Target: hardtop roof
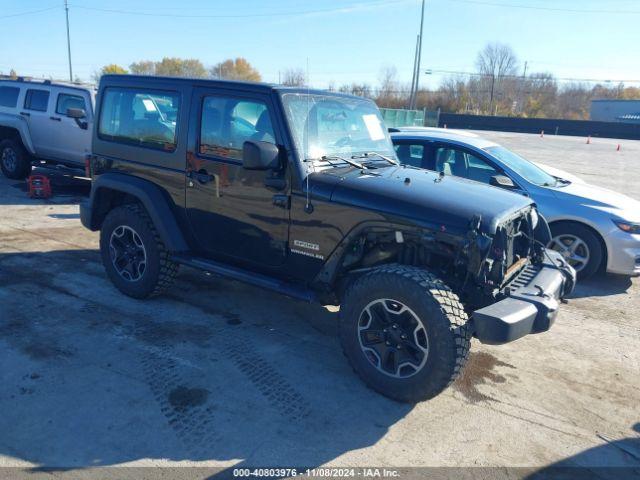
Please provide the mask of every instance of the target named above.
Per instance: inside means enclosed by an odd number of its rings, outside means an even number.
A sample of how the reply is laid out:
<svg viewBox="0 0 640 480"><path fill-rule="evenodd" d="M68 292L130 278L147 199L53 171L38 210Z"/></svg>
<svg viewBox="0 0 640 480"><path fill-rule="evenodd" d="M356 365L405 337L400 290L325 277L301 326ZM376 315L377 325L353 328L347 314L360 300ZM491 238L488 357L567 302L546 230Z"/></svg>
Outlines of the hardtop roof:
<svg viewBox="0 0 640 480"><path fill-rule="evenodd" d="M186 84L196 86L214 86L222 88L235 88L247 91L248 90L265 93L270 93L276 91L284 93L293 93L325 95L337 96L365 100L365 98L345 93L303 87L289 86L260 82L252 82L248 81L182 77L143 75L119 74L108 74L102 76L100 82L101 87L104 83L117 84L133 84L137 82L143 84L166 83Z"/></svg>

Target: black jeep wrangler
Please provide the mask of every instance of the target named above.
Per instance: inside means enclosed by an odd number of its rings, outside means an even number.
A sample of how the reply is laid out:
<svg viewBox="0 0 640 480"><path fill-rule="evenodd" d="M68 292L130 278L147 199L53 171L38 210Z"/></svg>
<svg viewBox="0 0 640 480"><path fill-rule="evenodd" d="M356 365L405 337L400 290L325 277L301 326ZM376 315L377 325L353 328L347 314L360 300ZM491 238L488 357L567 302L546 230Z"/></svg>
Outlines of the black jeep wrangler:
<svg viewBox="0 0 640 480"><path fill-rule="evenodd" d="M90 200L81 206L81 220L88 229L101 231L100 248L107 275L120 291L137 299L158 295L170 285L181 263L302 299L340 305L340 335L345 354L355 370L370 387L396 400L413 402L436 396L456 378L466 362L472 335L484 343L499 344L549 329L557 314L560 299L572 291L576 274L557 253L545 249L550 233L546 223L529 199L500 189L399 164L375 103L362 98L322 91L248 83L107 74L100 83L90 165L93 182Z"/></svg>

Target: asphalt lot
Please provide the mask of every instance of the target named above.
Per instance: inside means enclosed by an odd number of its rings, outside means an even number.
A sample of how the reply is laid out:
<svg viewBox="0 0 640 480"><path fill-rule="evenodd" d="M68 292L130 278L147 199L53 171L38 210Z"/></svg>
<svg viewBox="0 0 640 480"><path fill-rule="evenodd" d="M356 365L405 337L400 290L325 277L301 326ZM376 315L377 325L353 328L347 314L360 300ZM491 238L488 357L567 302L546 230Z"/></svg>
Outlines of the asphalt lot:
<svg viewBox="0 0 640 480"><path fill-rule="evenodd" d="M121 465L168 466L204 465L211 466L319 465L350 466L506 466L542 469L551 465L640 467L640 281L606 275L580 286L549 333L527 337L509 345L493 347L473 342L471 358L464 376L441 396L412 407L390 401L366 389L344 360L336 334L337 313L183 267L171 294L151 301L137 301L119 294L106 278L97 251L97 235L81 228L77 204L84 190L65 188L51 201L31 201L16 182L1 178L0 187L0 467L83 469L87 467ZM587 146L581 138L482 132L529 157L639 198L640 142L624 141L620 152L615 151L616 140L595 140Z"/></svg>

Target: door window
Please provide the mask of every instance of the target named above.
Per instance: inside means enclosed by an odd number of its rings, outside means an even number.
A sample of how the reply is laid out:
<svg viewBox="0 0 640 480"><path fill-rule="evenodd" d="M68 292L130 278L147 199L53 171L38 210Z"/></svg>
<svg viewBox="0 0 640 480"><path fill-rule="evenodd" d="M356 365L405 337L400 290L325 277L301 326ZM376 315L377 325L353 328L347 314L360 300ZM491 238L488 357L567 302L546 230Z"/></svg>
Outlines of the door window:
<svg viewBox="0 0 640 480"><path fill-rule="evenodd" d="M394 148L397 156L401 164L422 168L423 166L424 146L420 144L401 143L394 145Z"/></svg>
<svg viewBox="0 0 640 480"><path fill-rule="evenodd" d="M49 91L43 90L39 90L29 89L26 93L24 108L29 110L40 111L47 111L49 96Z"/></svg>
<svg viewBox="0 0 640 480"><path fill-rule="evenodd" d="M78 109L82 109L86 111L85 99L81 96L62 93L58 95L56 106L56 113L62 115L67 115L67 110L73 108Z"/></svg>
<svg viewBox="0 0 640 480"><path fill-rule="evenodd" d="M202 106L199 153L203 155L209 155L238 160L242 160L242 153L243 143L248 140L275 143L275 137L268 109L264 102L217 96L209 96L204 98Z"/></svg>
<svg viewBox="0 0 640 480"><path fill-rule="evenodd" d="M0 106L14 108L17 104L18 97L20 90L19 88L15 87L0 86Z"/></svg>
<svg viewBox="0 0 640 480"><path fill-rule="evenodd" d="M161 92L150 90L145 91L121 88L108 88L104 91L98 131L99 138L113 141L168 151L174 151L177 143L176 136L176 122L180 106L180 95L176 92Z"/></svg>
<svg viewBox="0 0 640 480"><path fill-rule="evenodd" d="M489 184L491 177L498 174L497 170L485 160L464 150L450 147L441 147L436 149L435 156L435 164L437 172L443 172L448 175L453 175L484 183Z"/></svg>

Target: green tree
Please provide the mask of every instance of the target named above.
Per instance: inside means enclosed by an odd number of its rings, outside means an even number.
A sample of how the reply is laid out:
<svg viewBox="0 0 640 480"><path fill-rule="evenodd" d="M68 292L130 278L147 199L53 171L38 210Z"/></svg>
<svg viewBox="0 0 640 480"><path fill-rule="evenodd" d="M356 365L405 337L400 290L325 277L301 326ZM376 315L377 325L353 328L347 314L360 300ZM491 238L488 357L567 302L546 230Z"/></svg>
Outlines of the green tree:
<svg viewBox="0 0 640 480"><path fill-rule="evenodd" d="M184 59L176 57L165 57L160 61L156 61L144 60L132 63L130 69L132 73L140 75L150 75L203 78L207 76L207 72L200 60L194 59Z"/></svg>
<svg viewBox="0 0 640 480"><path fill-rule="evenodd" d="M109 64L104 66L98 71L93 74L93 78L96 83L98 83L102 75L111 74L127 74L128 72L127 70L119 65L115 64Z"/></svg>
<svg viewBox="0 0 640 480"><path fill-rule="evenodd" d="M135 62L129 65L131 73L139 75L155 75L156 73L155 66L156 68L156 62L146 60L142 60L144 61Z"/></svg>
<svg viewBox="0 0 640 480"><path fill-rule="evenodd" d="M207 77L207 71L200 61L196 59L184 59L173 57L164 57L161 61L155 63L155 74L165 76L193 77L198 78Z"/></svg>
<svg viewBox="0 0 640 480"><path fill-rule="evenodd" d="M215 78L235 80L241 80L257 82L261 81L261 75L247 60L241 57L234 59L228 59L213 66L210 70L210 74Z"/></svg>

